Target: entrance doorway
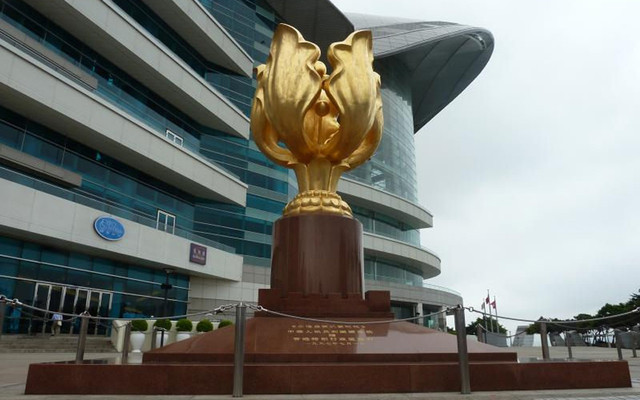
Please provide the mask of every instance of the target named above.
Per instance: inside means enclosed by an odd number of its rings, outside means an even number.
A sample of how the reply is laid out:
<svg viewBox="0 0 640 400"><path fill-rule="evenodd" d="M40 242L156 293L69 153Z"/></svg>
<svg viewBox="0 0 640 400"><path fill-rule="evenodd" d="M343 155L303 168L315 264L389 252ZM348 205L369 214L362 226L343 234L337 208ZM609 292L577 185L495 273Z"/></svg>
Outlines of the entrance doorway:
<svg viewBox="0 0 640 400"><path fill-rule="evenodd" d="M65 286L38 282L35 287L32 305L45 311L34 311L33 316L30 320L28 330L31 334L51 332L51 319L54 312L59 312L77 315L86 310L94 317L99 316L106 317L110 315L112 304L112 292L88 288ZM97 335L109 335L111 325L107 321L90 318L88 334ZM80 318L69 321L65 316L61 329L61 333L76 334L80 332Z"/></svg>

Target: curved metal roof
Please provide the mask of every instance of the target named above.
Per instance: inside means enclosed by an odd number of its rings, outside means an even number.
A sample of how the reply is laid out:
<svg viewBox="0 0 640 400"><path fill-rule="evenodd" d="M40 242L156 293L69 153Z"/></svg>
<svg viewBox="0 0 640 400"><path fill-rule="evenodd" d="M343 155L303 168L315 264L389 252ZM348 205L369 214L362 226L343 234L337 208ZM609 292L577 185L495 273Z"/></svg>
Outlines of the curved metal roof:
<svg viewBox="0 0 640 400"><path fill-rule="evenodd" d="M486 65L493 51L494 41L492 34L485 29L444 22L428 22L351 13L345 13L356 29L370 29L373 34L373 41L374 54L377 60L393 57L402 62L409 69L414 122L414 128L416 132L436 115L465 89L478 75Z"/></svg>
<svg viewBox="0 0 640 400"><path fill-rule="evenodd" d="M282 18L300 30L306 39L318 44L325 56L326 49L330 43L342 40L355 29L372 29L374 54L377 60L393 57L402 62L409 69L414 121L414 132L416 132L436 115L468 86L482 70L491 56L494 46L493 35L485 29L444 22L427 22L407 19L351 13L343 13L328 0L291 1L283 0L266 0Z"/></svg>

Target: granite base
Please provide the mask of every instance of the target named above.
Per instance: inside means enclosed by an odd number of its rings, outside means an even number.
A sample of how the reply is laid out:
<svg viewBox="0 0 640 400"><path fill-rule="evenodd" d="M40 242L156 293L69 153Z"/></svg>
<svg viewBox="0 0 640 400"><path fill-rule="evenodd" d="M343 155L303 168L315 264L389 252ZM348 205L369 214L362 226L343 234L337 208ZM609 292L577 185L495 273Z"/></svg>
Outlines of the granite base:
<svg viewBox="0 0 640 400"><path fill-rule="evenodd" d="M460 379L455 336L406 322L387 324L366 324L373 319L352 319L353 325L325 322L308 322L286 318L260 317L247 320L243 393L252 394L371 393L460 391ZM25 394L168 394L172 395L227 394L232 393L234 328L226 327L143 354L143 364L125 365L104 362L31 364ZM631 387L627 361L561 362L556 361L519 363L514 352L469 340L471 391L567 389Z"/></svg>

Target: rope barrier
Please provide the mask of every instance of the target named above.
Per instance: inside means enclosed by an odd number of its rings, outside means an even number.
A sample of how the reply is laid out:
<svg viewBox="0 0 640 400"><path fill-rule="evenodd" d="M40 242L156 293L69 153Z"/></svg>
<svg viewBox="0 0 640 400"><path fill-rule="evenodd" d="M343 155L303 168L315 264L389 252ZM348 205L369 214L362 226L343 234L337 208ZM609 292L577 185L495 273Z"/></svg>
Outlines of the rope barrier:
<svg viewBox="0 0 640 400"><path fill-rule="evenodd" d="M514 337L526 334L526 331L523 331L519 333L516 333L512 335L508 335L497 332L492 332L485 327L485 326L479 324L476 326L478 326L487 333L491 333L495 335L499 335L500 337L509 338L514 338Z"/></svg>
<svg viewBox="0 0 640 400"><path fill-rule="evenodd" d="M44 309L20 302L18 298L10 299L4 295L0 295L0 304L2 303L7 304L13 307L23 307L22 313L29 313L23 309L25 308L48 314L56 313L65 316L69 317L68 321L78 318L78 315L69 313L60 312ZM226 304L213 309L199 312L173 316L161 317L163 319L177 319L186 318L208 314L218 314L233 308L238 304L236 303L232 304ZM127 320L146 319L146 317L125 318L115 317L110 317L92 316L91 319L106 320ZM44 320L44 318L35 316L33 318L40 318ZM51 319L45 319L48 321Z"/></svg>
<svg viewBox="0 0 640 400"><path fill-rule="evenodd" d="M21 310L21 313L19 319L29 319L39 321L48 322L53 320L50 318L46 318L29 312L25 310ZM66 319L61 320L64 322L70 322L78 318L77 317L77 316ZM6 318L11 318L10 316Z"/></svg>
<svg viewBox="0 0 640 400"><path fill-rule="evenodd" d="M259 305L247 304L247 307L255 311L265 312L273 315L313 322L333 323L347 325L358 325L365 324L369 325L394 323L415 321L447 313L456 308L454 307L449 307L437 312L418 316L399 319L372 321L362 322L331 320L298 316L267 309ZM546 319L536 320L495 315L495 317L501 319L521 322L534 323L540 323L542 322L562 327L562 324L576 324L588 322L603 321L628 315L640 313L640 307L624 313L602 317L580 320L572 320L554 321ZM62 320L68 322L78 319L78 315L69 313L60 312L56 312L22 303L18 298L10 299L4 295L0 295L0 304L4 303L14 307L21 307L47 314L56 313L69 318ZM199 312L163 317L161 319L177 319L193 317L209 314L215 314L222 313L235 307L238 303L221 305L213 309ZM126 318L94 316L90 319L107 321L120 320L128 320L145 319L145 317ZM462 307L471 313L483 314L482 312L471 307ZM36 316L22 309L22 313L29 314L34 318L38 318L44 321L50 321L50 319ZM479 325L484 331L489 332L486 327ZM520 334L510 335L504 337L514 337ZM572 329L576 327L564 327Z"/></svg>
<svg viewBox="0 0 640 400"><path fill-rule="evenodd" d="M431 314L401 319L372 321L341 321L325 319L320 319L307 317L297 316L270 310L258 305L247 304L247 307L256 311L261 311L275 315L312 322L330 323L334 324L351 325L363 325L386 324L392 323L413 321L415 320L427 318L448 312L452 308L448 308Z"/></svg>
<svg viewBox="0 0 640 400"><path fill-rule="evenodd" d="M604 320L621 317L627 315L635 313L640 313L640 307L635 309L624 313L608 316L588 319L580 320L567 320L555 321L543 319L538 320L524 319L511 317L501 316L496 315L495 317L501 319L523 322L536 323L543 322L549 324L556 324L560 323L565 324L575 324L587 322L591 322ZM467 310L474 313L482 314L482 312L476 310L472 307L466 307Z"/></svg>

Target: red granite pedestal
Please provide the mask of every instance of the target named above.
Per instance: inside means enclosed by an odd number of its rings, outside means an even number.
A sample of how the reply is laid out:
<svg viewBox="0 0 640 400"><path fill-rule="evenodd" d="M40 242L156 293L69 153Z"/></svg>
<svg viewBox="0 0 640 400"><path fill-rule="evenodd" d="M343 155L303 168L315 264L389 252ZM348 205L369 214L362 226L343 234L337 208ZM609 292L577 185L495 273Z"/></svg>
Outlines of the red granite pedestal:
<svg viewBox="0 0 640 400"><path fill-rule="evenodd" d="M259 291L259 304L271 311L323 320L313 321L281 317L267 312L260 312L247 321L245 341L244 394L367 393L460 391L460 381L456 336L407 322L391 323L371 323L392 318L389 291L363 291L362 227L359 222L347 217L331 215L300 215L280 218L274 227L271 289ZM143 354L143 364L122 364L104 362L31 364L25 394L228 394L232 392L234 337L234 327L226 327ZM627 361L518 363L515 352L471 341L469 348L471 390L525 390L630 387L631 383Z"/></svg>
<svg viewBox="0 0 640 400"><path fill-rule="evenodd" d="M393 314L390 309L390 295L388 291L369 291L364 293L362 230L362 224L353 218L337 215L313 214L282 217L275 222L273 230L273 244L270 289L259 289L258 304L267 309L296 316L330 318L360 317L364 318L393 319ZM256 316L269 316L269 313L256 313Z"/></svg>

